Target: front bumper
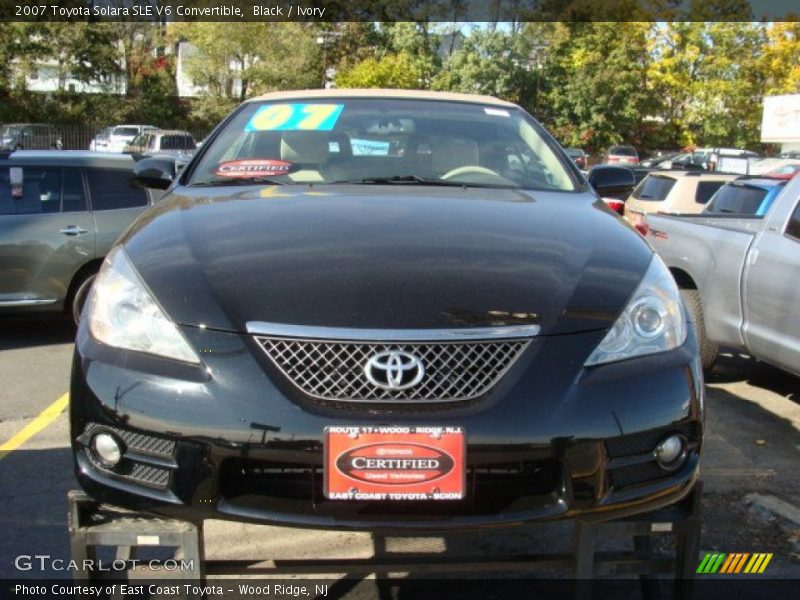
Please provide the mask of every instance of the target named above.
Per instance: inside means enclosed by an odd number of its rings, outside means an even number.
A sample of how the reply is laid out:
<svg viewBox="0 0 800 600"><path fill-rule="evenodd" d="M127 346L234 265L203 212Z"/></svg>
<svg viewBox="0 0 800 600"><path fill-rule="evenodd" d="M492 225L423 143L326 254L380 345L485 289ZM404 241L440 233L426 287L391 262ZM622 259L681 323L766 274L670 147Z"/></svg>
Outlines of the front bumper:
<svg viewBox="0 0 800 600"><path fill-rule="evenodd" d="M193 521L216 518L316 528L374 530L474 528L570 517L605 519L653 510L678 501L690 491L696 479L702 442L703 386L692 333L684 346L668 353L586 369L581 366L603 332L536 338L496 389L479 402L445 407L346 408L317 406L303 402L267 368L249 336L185 327L184 334L201 353L202 368L109 348L95 342L82 325L78 333L71 388L71 427L77 477L84 490L99 501ZM461 501L376 503L326 500L323 495L323 428L329 425L461 425L467 434L467 498ZM669 433L681 433L689 442L688 460L675 471L664 471L653 461L653 447ZM103 468L88 448L91 436L103 429L122 439L126 455L115 469Z"/></svg>

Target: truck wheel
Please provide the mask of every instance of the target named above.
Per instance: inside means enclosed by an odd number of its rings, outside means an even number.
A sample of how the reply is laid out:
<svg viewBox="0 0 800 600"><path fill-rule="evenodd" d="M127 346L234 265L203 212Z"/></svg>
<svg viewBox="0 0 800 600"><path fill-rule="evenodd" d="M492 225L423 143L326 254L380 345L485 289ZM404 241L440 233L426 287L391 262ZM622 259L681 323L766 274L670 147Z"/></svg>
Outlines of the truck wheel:
<svg viewBox="0 0 800 600"><path fill-rule="evenodd" d="M702 365L704 372L711 372L719 354L719 349L716 343L710 341L707 335L704 320L702 303L699 292L695 289L681 289L680 292L691 318L695 325L697 344L700 351Z"/></svg>
<svg viewBox="0 0 800 600"><path fill-rule="evenodd" d="M76 290L72 298L71 306L70 306L72 317L76 326L79 324L81 313L89 292L94 281L95 280L96 272L90 272L78 283Z"/></svg>

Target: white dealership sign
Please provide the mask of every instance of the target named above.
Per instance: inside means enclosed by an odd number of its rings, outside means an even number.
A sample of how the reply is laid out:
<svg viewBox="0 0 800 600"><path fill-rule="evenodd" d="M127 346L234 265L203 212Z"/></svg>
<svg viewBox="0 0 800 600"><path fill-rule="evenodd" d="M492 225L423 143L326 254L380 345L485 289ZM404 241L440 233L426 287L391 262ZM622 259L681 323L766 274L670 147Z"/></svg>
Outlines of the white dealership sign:
<svg viewBox="0 0 800 600"><path fill-rule="evenodd" d="M771 96L764 98L761 134L761 141L775 143L800 142L800 94Z"/></svg>

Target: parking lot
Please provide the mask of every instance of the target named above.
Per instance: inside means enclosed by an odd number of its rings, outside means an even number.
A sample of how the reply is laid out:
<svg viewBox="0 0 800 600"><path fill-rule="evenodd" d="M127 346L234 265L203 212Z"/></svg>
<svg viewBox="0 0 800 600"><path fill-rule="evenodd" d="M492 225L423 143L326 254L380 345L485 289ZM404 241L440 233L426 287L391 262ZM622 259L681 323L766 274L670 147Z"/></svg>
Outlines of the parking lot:
<svg viewBox="0 0 800 600"><path fill-rule="evenodd" d="M762 497L774 497L800 507L800 482L796 473L800 448L800 379L744 357L724 355L707 383L707 433L702 465L705 488L701 551L775 553L767 573L771 577L800 578L800 540L796 523L770 512ZM0 577L43 577L37 571L21 572L14 568L14 557L23 554L47 554L55 558L69 559L66 513L66 491L77 487L72 472L66 412L60 413L68 387L74 329L66 321L51 317L5 318L0 319L0 441L5 446L0 455L0 522L5 535L0 538ZM206 554L208 558L369 557L377 550L370 535L280 528L213 522L206 525ZM386 539L385 551L423 550L436 552L493 554L525 551L531 547L565 548L571 537L568 523L546 525L538 534L507 531L482 532L427 538ZM30 430L42 429L11 451L5 451L30 434ZM746 496L759 493L763 499L747 505ZM43 576L57 577L62 574L50 571Z"/></svg>

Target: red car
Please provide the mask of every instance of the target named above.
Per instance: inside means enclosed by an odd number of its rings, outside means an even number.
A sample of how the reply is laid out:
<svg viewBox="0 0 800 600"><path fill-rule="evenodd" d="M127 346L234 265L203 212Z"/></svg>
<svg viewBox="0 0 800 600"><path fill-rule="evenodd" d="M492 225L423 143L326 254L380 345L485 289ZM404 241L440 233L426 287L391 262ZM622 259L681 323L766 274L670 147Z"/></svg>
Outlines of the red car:
<svg viewBox="0 0 800 600"><path fill-rule="evenodd" d="M773 179L789 180L791 179L800 172L800 163L796 163L792 164L788 164L784 165L764 174L764 176Z"/></svg>
<svg viewBox="0 0 800 600"><path fill-rule="evenodd" d="M628 145L614 145L609 148L604 157L603 163L614 164L637 165L639 162L639 157L635 147Z"/></svg>

